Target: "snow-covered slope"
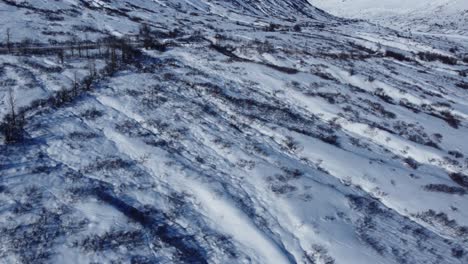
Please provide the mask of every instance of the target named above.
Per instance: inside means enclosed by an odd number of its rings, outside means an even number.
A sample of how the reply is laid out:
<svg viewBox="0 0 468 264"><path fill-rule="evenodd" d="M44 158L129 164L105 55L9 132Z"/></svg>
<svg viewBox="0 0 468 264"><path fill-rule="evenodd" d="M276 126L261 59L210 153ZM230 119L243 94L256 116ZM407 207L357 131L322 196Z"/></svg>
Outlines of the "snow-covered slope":
<svg viewBox="0 0 468 264"><path fill-rule="evenodd" d="M306 1L250 0L210 1L206 0L34 1L0 0L0 9L8 15L0 17L0 33L10 28L12 42L21 42L26 36L39 42L10 53L4 44L0 48L0 102L2 118L8 114L9 89L13 91L17 108L26 107L25 139L16 144L0 144L0 263L407 263L468 263L468 144L468 99L467 90L468 44L457 39L449 40L435 36L411 36L361 21L351 21L335 17L308 5ZM166 43L166 49L143 49L136 37L142 24L149 25L159 43ZM123 55L124 45L95 41L107 35L134 37L134 52L130 59ZM93 43L87 51L70 48L77 38ZM57 47L64 48L63 61Z"/></svg>
<svg viewBox="0 0 468 264"><path fill-rule="evenodd" d="M468 37L468 1L464 0L414 0L410 1L402 0L386 0L382 1L364 0L308 0L314 5L327 11L340 16L352 18L365 19L388 26L399 29L418 32L445 34L461 34Z"/></svg>

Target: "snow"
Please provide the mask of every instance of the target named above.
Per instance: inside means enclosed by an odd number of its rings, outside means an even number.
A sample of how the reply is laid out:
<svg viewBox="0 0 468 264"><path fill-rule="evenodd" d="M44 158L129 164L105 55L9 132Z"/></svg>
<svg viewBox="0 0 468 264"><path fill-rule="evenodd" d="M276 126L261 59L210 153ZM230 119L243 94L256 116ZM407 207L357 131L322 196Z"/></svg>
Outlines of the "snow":
<svg viewBox="0 0 468 264"><path fill-rule="evenodd" d="M180 28L183 36L159 40L171 44L166 51L144 50L136 62L125 64L112 76L101 75L91 90L62 105L48 105L27 111L26 140L21 144L0 144L0 258L2 263L111 263L386 263L466 263L468 249L466 228L468 220L467 188L450 173L468 174L468 143L462 140L468 132L468 95L460 85L468 81L463 75L468 47L461 37L403 33L365 22L337 18L306 5L306 1L241 0L219 1L191 0L159 1L29 1L30 7L16 7L2 1L0 8L13 14L0 20L14 30L16 41L28 36L45 42L49 39L68 40L70 36L64 34L50 35L45 29L67 32L81 26L90 26L89 40L110 34L121 36L138 32L139 21L165 31ZM10 55L0 54L0 116L7 115L7 87L13 90L20 109L37 99L45 99L62 89L71 89L75 73L80 82L88 73L89 58L68 55L62 65L55 55ZM457 64L447 64L418 57L421 51L457 59ZM56 24L49 20L37 8L57 11L64 19ZM233 49L232 53L215 50L208 40ZM204 39L185 43L199 29ZM277 23L281 28L273 32L264 30L269 23ZM106 65L106 58L95 58L99 71ZM405 60L386 55L386 50L405 55ZM291 30L295 24L301 25L301 33Z"/></svg>
<svg viewBox="0 0 468 264"><path fill-rule="evenodd" d="M397 0L385 0L377 2L372 0L309 0L310 3L331 13L339 16L353 18L364 19L394 28L426 33L429 32L441 35L461 35L465 36L468 32L466 27L467 18L468 2L464 0L415 0L411 1Z"/></svg>

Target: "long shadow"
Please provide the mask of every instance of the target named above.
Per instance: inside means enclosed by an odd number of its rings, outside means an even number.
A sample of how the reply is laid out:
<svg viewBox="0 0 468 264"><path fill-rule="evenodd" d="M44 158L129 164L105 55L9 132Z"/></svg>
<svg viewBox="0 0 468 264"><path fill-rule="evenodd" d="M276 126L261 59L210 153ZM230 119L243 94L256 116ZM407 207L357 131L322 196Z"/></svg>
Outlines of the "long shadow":
<svg viewBox="0 0 468 264"><path fill-rule="evenodd" d="M144 211L140 210L121 199L116 196L110 188L103 183L96 183L98 185L91 190L91 194L110 205L134 221L140 224L154 237L158 238L163 242L173 247L178 251L180 259L183 263L199 263L201 264L208 263L205 257L205 250L199 246L197 242L192 235L185 234L185 230L181 227L170 221L166 215L160 212L154 210Z"/></svg>

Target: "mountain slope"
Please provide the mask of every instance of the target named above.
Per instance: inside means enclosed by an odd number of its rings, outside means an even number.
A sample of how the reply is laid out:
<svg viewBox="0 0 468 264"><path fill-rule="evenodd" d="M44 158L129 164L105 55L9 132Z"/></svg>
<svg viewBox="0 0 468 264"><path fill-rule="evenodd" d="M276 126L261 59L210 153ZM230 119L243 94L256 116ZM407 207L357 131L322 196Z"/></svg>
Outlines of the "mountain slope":
<svg viewBox="0 0 468 264"><path fill-rule="evenodd" d="M0 145L0 258L3 263L331 263L465 263L468 259L467 203L468 143L461 140L467 133L468 100L466 92L467 44L432 36L410 36L363 22L336 18L300 1L141 1L3 1L0 9L9 11L9 18L2 18L11 30L17 53L2 50L0 71L2 116L8 115L8 90L12 90L17 100L16 108L27 106L24 141ZM141 48L139 26L149 24L152 36L165 48ZM135 39L132 46L96 41L111 34ZM73 32L91 48L79 51L68 32ZM40 42L21 49L20 41L27 36ZM135 53L129 58L123 55L127 48ZM52 47L63 47L63 63L59 52Z"/></svg>

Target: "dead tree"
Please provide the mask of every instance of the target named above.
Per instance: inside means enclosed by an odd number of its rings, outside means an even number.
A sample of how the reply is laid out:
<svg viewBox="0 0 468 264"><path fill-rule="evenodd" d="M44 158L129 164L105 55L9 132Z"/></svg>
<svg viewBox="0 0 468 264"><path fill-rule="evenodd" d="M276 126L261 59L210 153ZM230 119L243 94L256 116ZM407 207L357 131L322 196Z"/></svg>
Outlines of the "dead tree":
<svg viewBox="0 0 468 264"><path fill-rule="evenodd" d="M143 24L145 25L140 26L138 38L143 40L143 47L146 49L151 49L153 45L154 40L152 36L152 33L150 28L147 24Z"/></svg>
<svg viewBox="0 0 468 264"><path fill-rule="evenodd" d="M78 86L77 74L75 70L74 74L73 85L72 91L73 93L73 97L76 97L77 96L79 91L78 92L79 84Z"/></svg>
<svg viewBox="0 0 468 264"><path fill-rule="evenodd" d="M64 49L63 51L62 49L58 51L57 54L58 59L61 65L65 64L64 63Z"/></svg>
<svg viewBox="0 0 468 264"><path fill-rule="evenodd" d="M22 40L20 44L21 53L24 55L27 55L30 51L30 46L32 46L33 42L31 39L27 38L26 38Z"/></svg>
<svg viewBox="0 0 468 264"><path fill-rule="evenodd" d="M11 35L10 28L7 28L6 33L6 38L7 36L6 43L8 51L8 53L11 53Z"/></svg>
<svg viewBox="0 0 468 264"><path fill-rule="evenodd" d="M25 120L23 111L17 112L16 100L14 96L12 88L9 88L7 98L7 102L9 109L10 113L6 115L0 125L0 129L4 137L5 143L14 143L19 142L23 139L24 135L24 130Z"/></svg>
<svg viewBox="0 0 468 264"><path fill-rule="evenodd" d="M65 43L69 46L71 52L71 56L74 57L74 40L73 38L69 40Z"/></svg>
<svg viewBox="0 0 468 264"><path fill-rule="evenodd" d="M106 65L104 69L103 68L103 73L109 76L111 76L115 73L117 69L119 64L118 65L117 49L119 46L119 42L117 38L113 36L109 36L111 37L108 37L104 40L107 47Z"/></svg>
<svg viewBox="0 0 468 264"><path fill-rule="evenodd" d="M117 71L118 64L117 59L116 50L115 48L111 48L110 57L107 61L107 64L105 68L108 75L111 76Z"/></svg>
<svg viewBox="0 0 468 264"><path fill-rule="evenodd" d="M124 38L119 40L120 42L120 46L119 46L121 53L121 61L124 63L131 63L139 54L140 56L140 51L136 49L132 46L131 40L127 38Z"/></svg>
<svg viewBox="0 0 468 264"><path fill-rule="evenodd" d="M16 100L13 93L13 89L10 87L8 91L8 97L7 101L8 105L10 108L10 114L12 117L13 121L17 120L16 119Z"/></svg>
<svg viewBox="0 0 468 264"><path fill-rule="evenodd" d="M86 33L85 38L85 44L86 54L86 58L89 58L89 50L90 42L88 38L88 36Z"/></svg>
<svg viewBox="0 0 468 264"><path fill-rule="evenodd" d="M74 36L73 36L71 40L71 46L72 56L74 56L74 51L75 47L78 53L78 56L81 57L81 49L82 49L81 45L82 45L81 41L78 37Z"/></svg>
<svg viewBox="0 0 468 264"><path fill-rule="evenodd" d="M96 42L97 50L98 48L98 54L100 58L102 56L101 45L101 41L99 38Z"/></svg>
<svg viewBox="0 0 468 264"><path fill-rule="evenodd" d="M96 77L97 73L95 60L93 59L89 59L88 64L89 76Z"/></svg>

